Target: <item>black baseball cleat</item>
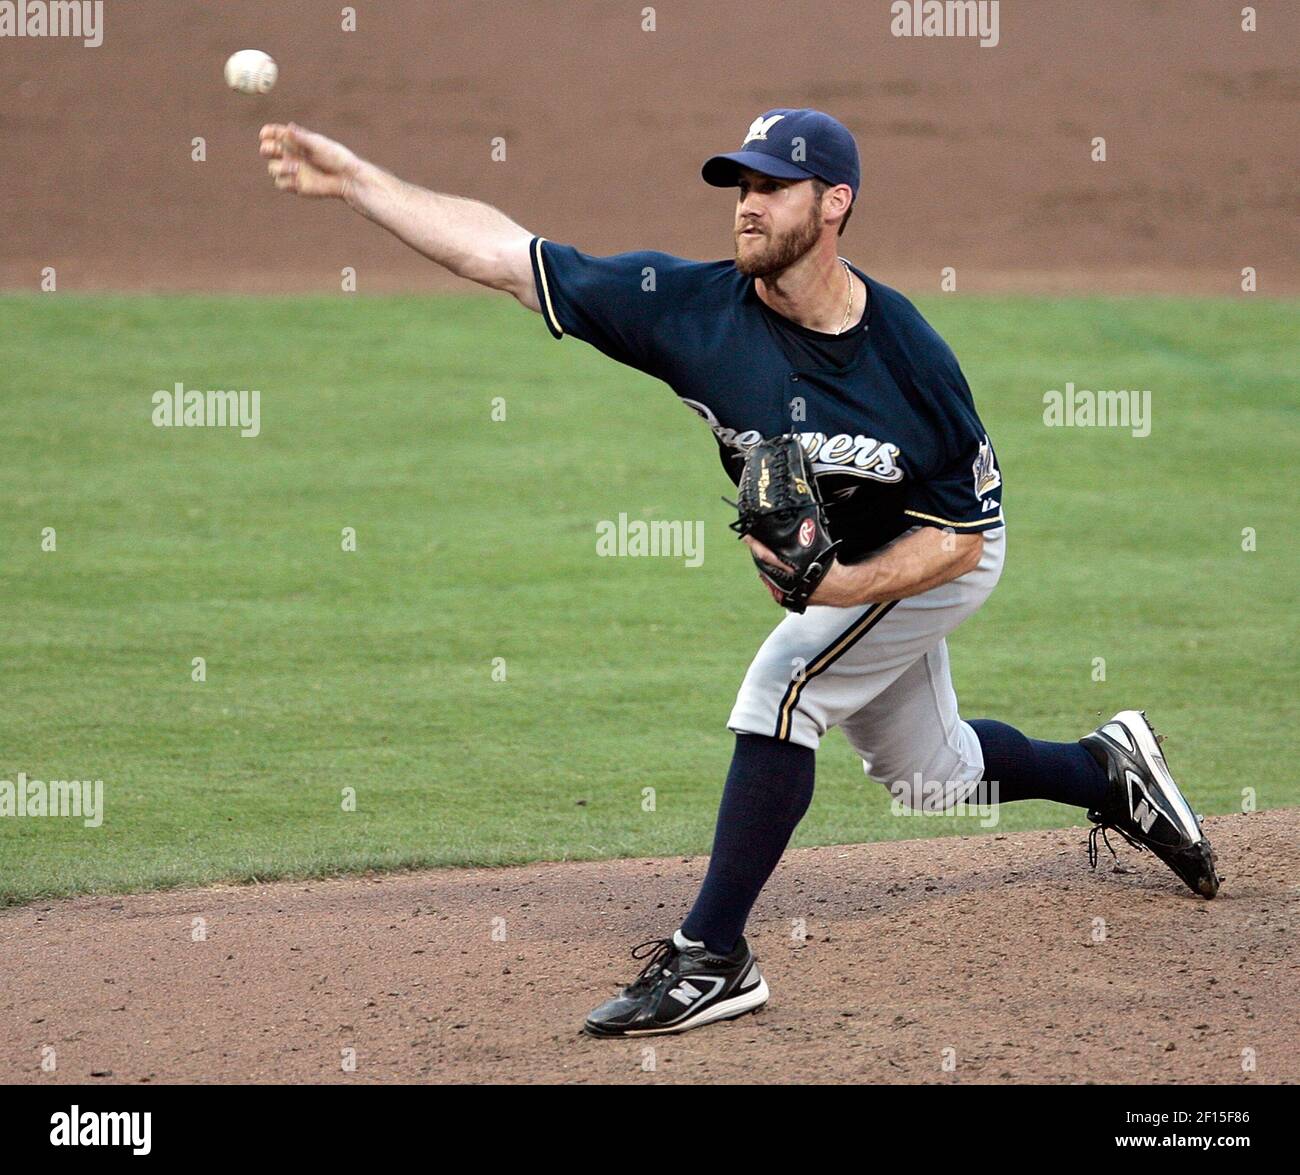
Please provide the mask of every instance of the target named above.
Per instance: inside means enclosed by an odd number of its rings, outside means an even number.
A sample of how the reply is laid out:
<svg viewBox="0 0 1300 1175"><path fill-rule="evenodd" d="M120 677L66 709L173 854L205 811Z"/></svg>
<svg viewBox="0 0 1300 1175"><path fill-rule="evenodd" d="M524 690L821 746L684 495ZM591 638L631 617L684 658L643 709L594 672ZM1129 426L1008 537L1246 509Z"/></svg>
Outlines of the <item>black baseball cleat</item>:
<svg viewBox="0 0 1300 1175"><path fill-rule="evenodd" d="M1195 893L1210 900L1217 894L1220 883L1213 850L1199 822L1175 782L1159 749L1160 738L1142 712L1129 710L1122 712L1079 741L1106 770L1111 785L1104 803L1087 814L1094 824L1089 840L1090 864L1096 868L1099 835L1115 855L1105 833L1113 829L1136 847L1150 850L1170 867Z"/></svg>
<svg viewBox="0 0 1300 1175"><path fill-rule="evenodd" d="M583 1031L595 1037L633 1036L678 1033L719 1020L730 1019L759 1008L768 1000L769 991L745 939L740 938L731 954L723 956L711 953L704 945L685 938L679 929L671 938L641 943L631 951L635 959L649 958L636 980L616 996L593 1010L586 1019Z"/></svg>

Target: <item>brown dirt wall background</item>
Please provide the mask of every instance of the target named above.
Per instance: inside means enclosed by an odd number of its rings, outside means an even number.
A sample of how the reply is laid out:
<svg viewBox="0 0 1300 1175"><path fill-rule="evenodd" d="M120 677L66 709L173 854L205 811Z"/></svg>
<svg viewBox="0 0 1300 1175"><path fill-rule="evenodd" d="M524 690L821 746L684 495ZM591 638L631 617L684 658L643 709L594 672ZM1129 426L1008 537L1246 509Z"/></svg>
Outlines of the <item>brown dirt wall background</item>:
<svg viewBox="0 0 1300 1175"><path fill-rule="evenodd" d="M913 293L937 289L941 267L956 267L959 290L1150 291L1238 294L1242 266L1256 266L1264 295L1300 290L1296 261L1300 5L1260 0L1257 33L1242 32L1236 0L1002 0L998 46L983 48L971 39L892 37L888 0L670 0L654 5L656 31L642 31L642 4L610 0L509 0L499 3L388 0L357 3L357 31L344 33L334 0L107 0L100 48L60 39L0 39L0 288L36 289L42 267L55 266L60 289L337 291L342 267L356 267L360 291L445 289L454 282L338 205L307 207L273 193L254 146L262 122L290 118L330 134L415 182L492 201L535 232L600 253L647 246L698 258L729 255L730 197L701 183L697 168L708 154L738 146L753 116L775 105L815 105L838 115L859 137L865 183L844 250L876 275ZM273 54L282 76L272 95L251 99L225 89L220 66L233 49L253 46ZM1107 163L1089 160L1093 136L1106 138ZM205 139L206 162L191 161L193 138ZM506 160L492 162L492 140L505 139Z"/></svg>

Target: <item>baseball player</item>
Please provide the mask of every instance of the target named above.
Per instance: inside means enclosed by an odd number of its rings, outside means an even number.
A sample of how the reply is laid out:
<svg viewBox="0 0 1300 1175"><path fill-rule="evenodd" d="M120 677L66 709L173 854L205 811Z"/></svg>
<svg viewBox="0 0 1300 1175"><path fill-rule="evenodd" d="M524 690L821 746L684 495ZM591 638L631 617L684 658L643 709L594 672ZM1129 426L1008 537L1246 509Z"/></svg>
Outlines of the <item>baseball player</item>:
<svg viewBox="0 0 1300 1175"><path fill-rule="evenodd" d="M1126 709L1077 742L1040 742L997 720L962 720L949 670L947 636L987 600L1002 572L1007 542L998 459L954 354L909 301L837 254L837 240L853 213L861 182L857 147L849 130L824 112L779 108L753 119L738 151L712 156L702 166L706 183L736 189L733 260L703 263L649 251L599 258L534 235L488 205L408 185L323 136L291 124L263 127L260 148L277 188L302 195L340 198L430 259L462 277L510 294L541 316L554 338L575 337L664 382L713 430L725 470L735 483L762 441L793 435L806 458L835 548L805 602L795 604L762 644L744 677L727 725L736 736L706 875L689 915L670 935L633 948L644 967L629 987L588 1014L584 1030L601 1037L678 1032L757 1009L769 990L742 933L751 909L812 799L816 748L829 727L840 725L871 777L915 809L946 810L983 789L991 802L1044 799L1081 807L1093 822L1089 857L1096 866L1098 834L1112 830L1163 860L1196 894L1212 899L1219 885L1212 848L1169 771L1144 713ZM753 531L744 536L762 576L780 600L775 571L791 567Z"/></svg>

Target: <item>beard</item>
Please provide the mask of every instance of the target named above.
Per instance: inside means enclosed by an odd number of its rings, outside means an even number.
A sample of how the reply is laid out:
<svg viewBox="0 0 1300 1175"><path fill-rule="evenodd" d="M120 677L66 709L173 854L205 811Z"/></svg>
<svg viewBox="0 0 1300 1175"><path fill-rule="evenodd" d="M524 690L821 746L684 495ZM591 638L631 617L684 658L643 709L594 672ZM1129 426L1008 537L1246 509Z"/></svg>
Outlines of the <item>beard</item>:
<svg viewBox="0 0 1300 1175"><path fill-rule="evenodd" d="M742 257L741 241L737 233L735 263L738 270L747 277L766 278L785 271L812 249L820 237L823 225L820 206L815 202L808 218L800 225L783 233L760 239L762 243Z"/></svg>

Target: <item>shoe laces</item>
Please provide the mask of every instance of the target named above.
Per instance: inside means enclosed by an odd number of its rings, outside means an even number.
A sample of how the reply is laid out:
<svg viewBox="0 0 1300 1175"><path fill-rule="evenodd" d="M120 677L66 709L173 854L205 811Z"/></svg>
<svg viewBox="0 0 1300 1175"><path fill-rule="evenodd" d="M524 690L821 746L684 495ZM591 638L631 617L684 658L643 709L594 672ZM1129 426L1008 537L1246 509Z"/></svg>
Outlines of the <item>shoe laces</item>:
<svg viewBox="0 0 1300 1175"><path fill-rule="evenodd" d="M641 991L653 986L668 969L664 966L670 958L678 952L678 948L672 938L647 940L632 947L631 956L638 960L647 959L644 967L632 984L626 989L629 993Z"/></svg>
<svg viewBox="0 0 1300 1175"><path fill-rule="evenodd" d="M1089 864L1091 868L1096 869L1099 855L1098 838L1102 841L1113 857L1118 862L1118 856L1107 835L1108 830L1117 832L1122 838L1139 851L1143 851L1146 847L1118 825L1107 821L1098 820L1093 825L1088 837Z"/></svg>

